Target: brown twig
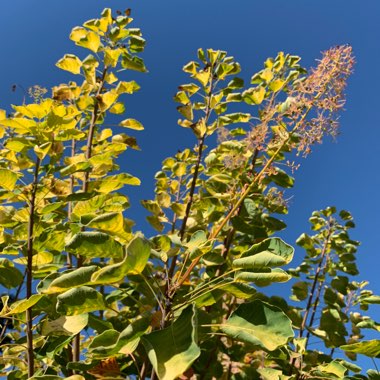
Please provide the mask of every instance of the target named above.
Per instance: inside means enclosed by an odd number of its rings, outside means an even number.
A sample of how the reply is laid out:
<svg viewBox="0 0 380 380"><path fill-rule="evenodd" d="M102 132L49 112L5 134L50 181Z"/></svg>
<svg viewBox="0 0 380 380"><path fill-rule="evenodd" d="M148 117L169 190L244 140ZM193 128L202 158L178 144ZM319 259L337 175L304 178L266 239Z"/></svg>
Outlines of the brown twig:
<svg viewBox="0 0 380 380"><path fill-rule="evenodd" d="M41 161L39 157L37 157L35 167L32 185L30 202L29 207L29 213L27 245L27 257L26 280L26 296L28 300L31 297L33 292L32 286L33 280L33 262L34 224L36 196L38 183L38 178ZM34 361L33 338L33 328L32 309L31 307L26 310L26 326L27 348L28 377L32 377L34 374Z"/></svg>
<svg viewBox="0 0 380 380"><path fill-rule="evenodd" d="M67 263L68 269L72 268L73 264L73 257L71 253L67 252ZM70 175L70 193L71 195L74 191L75 180L74 175ZM72 139L71 146L71 157L74 157L76 152L76 143L75 139ZM68 204L68 217L69 221L72 213L73 205L73 204L71 200Z"/></svg>
<svg viewBox="0 0 380 380"><path fill-rule="evenodd" d="M317 268L316 271L309 296L304 316L300 327L299 336L301 338L305 329L307 321L313 300L314 298L316 286L319 278L320 273L323 271L325 258L330 241L331 233L332 235L331 225L329 225L328 233L323 245L321 253L321 258Z"/></svg>

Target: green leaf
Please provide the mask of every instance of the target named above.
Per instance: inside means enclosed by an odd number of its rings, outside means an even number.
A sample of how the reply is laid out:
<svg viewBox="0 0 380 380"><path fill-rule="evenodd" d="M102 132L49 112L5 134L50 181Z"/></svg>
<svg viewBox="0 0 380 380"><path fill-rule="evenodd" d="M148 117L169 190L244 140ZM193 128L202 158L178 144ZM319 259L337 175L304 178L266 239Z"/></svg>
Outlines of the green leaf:
<svg viewBox="0 0 380 380"><path fill-rule="evenodd" d="M59 318L52 321L45 320L42 324L41 329L41 334L45 336L52 335L65 335L72 336L78 334L81 330L87 326L88 322L88 314L80 314L73 316L63 316Z"/></svg>
<svg viewBox="0 0 380 380"><path fill-rule="evenodd" d="M325 308L322 312L320 319L320 324L319 329L326 333L325 341L329 341L328 342L330 346L338 347L346 343L346 337L348 334L344 320L347 316L342 312L334 308Z"/></svg>
<svg viewBox="0 0 380 380"><path fill-rule="evenodd" d="M134 119L126 119L121 122L120 122L119 126L120 126L131 129L136 130L143 130L144 128L142 124L138 121Z"/></svg>
<svg viewBox="0 0 380 380"><path fill-rule="evenodd" d="M141 318L136 320L126 327L123 331L119 332L113 329L107 330L95 337L89 346L89 351L97 357L109 357L121 353L128 355L132 353L138 345L141 336L145 334L150 327L150 318Z"/></svg>
<svg viewBox="0 0 380 380"><path fill-rule="evenodd" d="M89 314L89 318L88 325L90 328L94 330L99 334L105 331L113 328L113 326L111 322L104 320L99 317L98 317L93 314Z"/></svg>
<svg viewBox="0 0 380 380"><path fill-rule="evenodd" d="M200 230L193 233L189 241L185 244L184 244L187 248L190 254L191 259L192 258L197 255L197 252L201 253L200 249L203 243L207 242L207 236L205 232L206 231Z"/></svg>
<svg viewBox="0 0 380 380"><path fill-rule="evenodd" d="M338 379L343 379L345 374L347 370L344 366L336 361L333 361L327 364L321 365L317 367L319 371L337 376Z"/></svg>
<svg viewBox="0 0 380 380"><path fill-rule="evenodd" d="M380 340L370 340L366 341L362 341L357 343L342 345L339 348L345 351L365 355L369 357L380 357Z"/></svg>
<svg viewBox="0 0 380 380"><path fill-rule="evenodd" d="M184 309L178 319L170 326L162 330L153 332L143 337L142 341L147 352L154 369L160 380L173 380L185 372L199 356L201 352L197 344L197 313L195 308L190 304L186 309Z"/></svg>
<svg viewBox="0 0 380 380"><path fill-rule="evenodd" d="M131 234L127 232L125 227L124 218L122 212L114 212L112 213L107 213L96 217L90 221L87 225L88 227L98 229L109 233L115 236L120 237L128 240Z"/></svg>
<svg viewBox="0 0 380 380"><path fill-rule="evenodd" d="M89 347L89 351L96 351L96 349L107 349L109 350L115 346L119 338L120 332L117 331L113 329L109 329L111 330L107 330L96 336L94 338L90 344Z"/></svg>
<svg viewBox="0 0 380 380"><path fill-rule="evenodd" d="M53 337L56 339L49 338L48 344L44 347L44 351L47 358L52 359L54 358L56 354L60 352L70 343L73 338L72 336L66 337L68 336L59 336L57 337ZM45 376L42 377L45 379Z"/></svg>
<svg viewBox="0 0 380 380"><path fill-rule="evenodd" d="M233 338L246 343L261 347L262 349L272 351L286 344L288 340L294 336L290 319L278 308L259 300L256 300L250 303L241 304L233 313L222 327L223 332Z"/></svg>
<svg viewBox="0 0 380 380"><path fill-rule="evenodd" d="M186 84L179 86L179 90L185 91L188 95L189 96L191 96L196 93L200 90L200 87L193 83L188 83L190 84Z"/></svg>
<svg viewBox="0 0 380 380"><path fill-rule="evenodd" d="M80 74L81 66L82 68L82 63L80 59L76 56L71 54L66 54L65 56L56 63L56 66L63 70L69 71L70 72L74 74Z"/></svg>
<svg viewBox="0 0 380 380"><path fill-rule="evenodd" d="M228 83L227 87L231 89L236 89L243 88L244 86L244 80L240 78L236 77L235 77Z"/></svg>
<svg viewBox="0 0 380 380"><path fill-rule="evenodd" d="M116 92L119 94L125 94L123 93L131 94L139 90L140 88L140 86L134 81L124 82L126 81L120 81L117 86L116 88Z"/></svg>
<svg viewBox="0 0 380 380"><path fill-rule="evenodd" d="M37 267L52 263L52 262L54 258L53 254L50 252L43 251L37 253L32 256L32 265L33 269L38 269ZM14 263L25 265L27 265L28 260L27 257L22 257L20 258L14 259Z"/></svg>
<svg viewBox="0 0 380 380"><path fill-rule="evenodd" d="M289 188L293 187L294 183L294 178L289 175L284 171L278 168L276 168L276 173L269 176L267 177L270 179L276 184L280 186L285 188Z"/></svg>
<svg viewBox="0 0 380 380"><path fill-rule="evenodd" d="M218 119L218 126L220 127L231 124L238 123L244 123L249 122L252 117L250 114L246 113L231 113L233 114L229 114L222 116L221 115Z"/></svg>
<svg viewBox="0 0 380 380"><path fill-rule="evenodd" d="M44 297L44 295L36 294L30 297L30 298L18 301L17 301L11 305L10 310L7 311L4 315L9 316L7 315L12 315L22 313L33 306L38 302Z"/></svg>
<svg viewBox="0 0 380 380"><path fill-rule="evenodd" d="M188 105L178 106L177 108L178 112L186 118L186 119L191 121L194 118L192 104L190 103L186 104Z"/></svg>
<svg viewBox="0 0 380 380"><path fill-rule="evenodd" d="M23 280L23 276L21 272L16 268L15 268L13 263L9 260L5 258L0 258L0 284L5 287L9 289L16 287L21 284Z"/></svg>
<svg viewBox="0 0 380 380"><path fill-rule="evenodd" d="M227 278L223 281L225 282L224 286L223 284L219 286L219 284L217 285L218 289L220 289L226 292L231 294L237 298L244 299L248 299L252 297L256 292L255 288L244 283L234 283L236 282L230 283L234 279L230 278Z"/></svg>
<svg viewBox="0 0 380 380"><path fill-rule="evenodd" d="M259 270L263 268L270 268L287 264L292 260L294 253L294 248L289 245L279 238L270 238L252 246L251 248L243 253L240 258L233 260L233 267L251 270Z"/></svg>
<svg viewBox="0 0 380 380"><path fill-rule="evenodd" d="M133 57L129 55L125 54L123 54L121 63L123 68L137 71L142 72L147 72L147 70L142 59L138 57L135 56Z"/></svg>
<svg viewBox="0 0 380 380"><path fill-rule="evenodd" d="M123 257L123 249L122 245L115 240L109 235L105 233L99 232L86 231L84 232L80 232L74 235L70 241L66 245L66 249L70 252L78 254L85 257L96 258L111 258L109 257L119 258Z"/></svg>
<svg viewBox="0 0 380 380"><path fill-rule="evenodd" d="M293 259L294 249L279 238L270 238L252 246L240 256L240 258L234 260L232 264L234 268L238 269L235 275L235 280L237 281L252 282L259 286L266 286L273 282L287 282L292 277L286 272L279 268L274 268L272 267L281 266L287 264Z"/></svg>
<svg viewBox="0 0 380 380"><path fill-rule="evenodd" d="M128 199L126 196L118 194L102 194L94 196L90 199L77 202L74 207L72 216L73 220L79 221L79 218L87 214L97 214L99 211L104 212L121 212L130 206L129 205ZM72 201L74 199L68 199L68 201Z"/></svg>
<svg viewBox="0 0 380 380"><path fill-rule="evenodd" d="M372 296L365 297L360 299L360 303L363 304L380 304L380 296L374 295L370 295Z"/></svg>
<svg viewBox="0 0 380 380"><path fill-rule="evenodd" d="M175 202L171 204L170 207L177 216L179 219L183 219L186 213L186 205L181 203L177 203Z"/></svg>
<svg viewBox="0 0 380 380"><path fill-rule="evenodd" d="M144 269L148 261L150 255L151 249L149 241L138 234L129 244L126 249L127 253L122 262L106 266L94 273L91 278L91 281L95 283L110 284L122 281L126 275L133 274L140 274Z"/></svg>
<svg viewBox="0 0 380 380"><path fill-rule="evenodd" d="M260 368L256 371L261 375L261 380L278 380L283 379L282 374L283 376L283 372L281 370L277 370L272 368Z"/></svg>
<svg viewBox="0 0 380 380"><path fill-rule="evenodd" d="M367 371L368 379L369 380L380 380L380 372L377 370L376 370L371 369Z"/></svg>
<svg viewBox="0 0 380 380"><path fill-rule="evenodd" d="M251 104L257 105L261 104L263 102L266 92L264 87L260 86L257 86L259 87L249 89L243 92L242 95L242 99L248 104L253 105Z"/></svg>
<svg viewBox="0 0 380 380"><path fill-rule="evenodd" d="M292 287L292 295L290 298L293 300L297 301L301 301L305 300L308 296L309 292L308 289L309 285L308 282L303 281L299 281L295 283L294 283Z"/></svg>
<svg viewBox="0 0 380 380"><path fill-rule="evenodd" d="M87 313L94 311L105 310L106 308L103 298L102 294L92 288L86 286L82 286L82 287L71 289L61 294L57 298L57 304L56 308L58 313L66 315L71 316Z"/></svg>
<svg viewBox="0 0 380 380"><path fill-rule="evenodd" d="M1 168L0 171L0 187L10 191L14 190L18 177L18 175L14 172L8 169L5 169Z"/></svg>
<svg viewBox="0 0 380 380"><path fill-rule="evenodd" d="M138 178L126 173L123 173L115 175L106 177L105 179L96 180L89 183L89 191L96 191L100 193L108 194L113 191L117 190L121 188L125 185L137 186L140 185L140 181Z"/></svg>
<svg viewBox="0 0 380 380"><path fill-rule="evenodd" d="M127 247L127 251L126 262L128 266L129 270L128 269L128 274L137 274L141 273L144 269L148 261L151 250L150 242L141 235L137 235L129 244Z"/></svg>
<svg viewBox="0 0 380 380"><path fill-rule="evenodd" d="M291 276L283 270L279 268L271 269L265 272L240 272L236 273L235 277L235 281L251 282L256 284L258 286L262 287L267 286L274 282L280 282L280 283L289 281L291 278Z"/></svg>
<svg viewBox="0 0 380 380"><path fill-rule="evenodd" d="M72 270L68 270L67 272L63 272L60 276L52 281L47 289L43 293L47 294L51 294L63 292L74 287L78 287L86 284L90 282L92 274L97 271L98 267L94 265L90 266L86 266Z"/></svg>

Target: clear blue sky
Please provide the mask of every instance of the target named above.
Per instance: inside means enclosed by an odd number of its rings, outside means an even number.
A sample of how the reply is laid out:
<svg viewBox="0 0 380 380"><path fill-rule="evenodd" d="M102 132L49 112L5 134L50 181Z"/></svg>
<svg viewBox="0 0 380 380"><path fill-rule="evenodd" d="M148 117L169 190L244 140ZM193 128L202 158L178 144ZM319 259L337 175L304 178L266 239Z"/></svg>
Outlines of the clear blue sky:
<svg viewBox="0 0 380 380"><path fill-rule="evenodd" d="M328 141L314 149L313 154L301 162L301 168L297 171L295 188L287 194L292 197L286 239L291 244L300 233L309 229L307 219L312 211L330 205L351 210L357 225L351 237L362 242L358 256L358 263L363 279L368 279L373 290L380 295L380 250L378 242L380 238L380 156L379 101L380 77L379 73L380 51L380 0L332 0L307 1L303 0L237 0L233 2L225 0L108 1L80 0L13 0L0 2L0 40L1 48L0 71L0 108L6 108L12 103L16 104L22 101L22 93L11 93L11 87L15 82L26 88L37 83L48 88L56 84L66 82L73 78L54 67L55 62L66 53L84 54L69 41L68 36L72 27L97 16L104 7L120 9L132 8L135 26L141 27L148 42L144 58L150 72L146 75L129 74L141 84L143 90L127 100L127 114L144 122L145 131L137 135L143 151L127 155L126 169L143 180L142 188L131 191L133 203L137 204L139 199L152 197L154 173L159 170L162 159L193 143L191 134L176 124L178 117L172 97L178 85L187 82L187 77L180 71L183 65L194 58L198 47L228 50L243 66L243 77L248 78L261 67L264 60L280 51L300 55L304 66L309 67L322 51L333 45L350 43L353 47L357 63L347 91L346 111L341 118L341 133L336 142ZM380 306L373 306L372 312L380 321ZM136 205L131 211L142 214ZM141 220L137 215L129 215L132 219ZM303 252L297 251L296 262Z"/></svg>

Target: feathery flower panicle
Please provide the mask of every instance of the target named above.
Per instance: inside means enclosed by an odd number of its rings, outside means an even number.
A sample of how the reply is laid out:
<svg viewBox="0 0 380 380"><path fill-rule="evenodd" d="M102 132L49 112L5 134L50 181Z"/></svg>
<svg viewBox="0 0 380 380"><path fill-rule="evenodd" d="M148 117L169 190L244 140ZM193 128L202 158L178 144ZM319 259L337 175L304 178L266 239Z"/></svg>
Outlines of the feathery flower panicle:
<svg viewBox="0 0 380 380"><path fill-rule="evenodd" d="M334 47L324 52L322 58L316 67L312 69L310 74L303 81L299 81L289 93L292 102L287 114L290 114L288 124L292 125L300 138L297 148L298 152L302 152L306 156L310 151L310 146L315 143L321 143L324 135L337 136L339 124L337 112L341 110L345 103L345 99L344 90L346 86L348 78L352 72L354 61L351 47L347 45Z"/></svg>
<svg viewBox="0 0 380 380"><path fill-rule="evenodd" d="M268 134L268 127L267 123L261 123L251 130L247 135L246 140L247 146L250 150L254 151L256 149L259 151L264 149L265 148L265 144Z"/></svg>
<svg viewBox="0 0 380 380"><path fill-rule="evenodd" d="M28 95L32 98L35 103L38 103L42 101L44 96L48 91L47 89L39 85L35 85L28 88Z"/></svg>
<svg viewBox="0 0 380 380"><path fill-rule="evenodd" d="M307 155L311 151L310 146L316 143L321 143L324 135L330 135L334 137L338 134L338 112L343 108L345 101L344 90L349 76L352 72L354 61L351 47L347 45L334 47L324 52L316 67L310 70L310 74L294 82L287 90L287 100L279 101L277 91L267 98L259 112L260 118L259 123L255 124L242 140L247 152L262 151L279 148L285 144L291 146L300 154ZM238 154L233 156L227 156L224 161L227 168L234 169L245 164L249 155ZM232 138L227 128L219 128L218 133L218 142L221 143ZM290 134L297 136L297 142L290 139ZM270 130L275 127L275 132L271 135ZM270 166L267 170L274 170ZM296 167L292 165L292 170Z"/></svg>

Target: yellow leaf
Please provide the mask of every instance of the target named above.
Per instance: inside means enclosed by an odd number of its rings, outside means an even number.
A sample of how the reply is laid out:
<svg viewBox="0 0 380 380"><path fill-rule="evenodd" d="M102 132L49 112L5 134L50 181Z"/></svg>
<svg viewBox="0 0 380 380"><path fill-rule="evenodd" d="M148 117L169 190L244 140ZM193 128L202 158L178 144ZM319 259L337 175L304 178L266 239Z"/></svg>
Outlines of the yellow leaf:
<svg viewBox="0 0 380 380"><path fill-rule="evenodd" d="M124 103L120 102L118 102L113 105L109 111L114 114L121 114L125 112L125 107Z"/></svg>
<svg viewBox="0 0 380 380"><path fill-rule="evenodd" d="M1 125L1 121L4 119L6 119L6 111L1 109L0 110L0 139L4 137L5 132L5 128Z"/></svg>
<svg viewBox="0 0 380 380"><path fill-rule="evenodd" d="M79 74L82 64L81 60L76 56L71 54L66 54L65 56L56 63L56 66L63 70L69 71L70 72L74 74Z"/></svg>
<svg viewBox="0 0 380 380"><path fill-rule="evenodd" d="M77 103L76 103L79 108L79 109L83 110L88 108L89 107L94 105L94 98L90 96L84 95L85 96L81 96L77 101Z"/></svg>
<svg viewBox="0 0 380 380"><path fill-rule="evenodd" d="M24 106L12 106L16 111L27 117L41 119L45 117L51 110L51 108L53 104L53 100L51 99L47 99L39 103L31 104Z"/></svg>
<svg viewBox="0 0 380 380"><path fill-rule="evenodd" d="M135 130L143 130L144 128L142 124L138 121L134 119L125 119L118 125L120 126L128 128Z"/></svg>
<svg viewBox="0 0 380 380"><path fill-rule="evenodd" d="M114 90L112 90L99 96L98 101L101 111L104 111L110 108L114 103L117 100L118 96L117 92Z"/></svg>
<svg viewBox="0 0 380 380"><path fill-rule="evenodd" d="M39 146L35 146L34 149L34 151L40 160L44 159L48 153L52 145L52 144L50 141Z"/></svg>
<svg viewBox="0 0 380 380"><path fill-rule="evenodd" d="M106 66L109 66L114 67L117 65L119 57L122 51L120 48L116 49L106 48L104 51L104 62Z"/></svg>
<svg viewBox="0 0 380 380"><path fill-rule="evenodd" d="M268 58L265 62L265 67L270 69L273 67L274 61L273 63L273 58Z"/></svg>
<svg viewBox="0 0 380 380"><path fill-rule="evenodd" d="M102 179L90 182L89 187L89 192L94 190L100 193L108 194L121 188L125 185L137 186L140 185L140 181L138 178L126 173L116 175L107 177L106 179Z"/></svg>
<svg viewBox="0 0 380 380"><path fill-rule="evenodd" d="M286 58L283 52L279 52L276 58L274 66L275 71L278 72L282 69L285 63L286 59Z"/></svg>
<svg viewBox="0 0 380 380"><path fill-rule="evenodd" d="M285 82L284 80L278 79L273 81L269 84L269 88L274 92L276 92L280 90L283 86Z"/></svg>
<svg viewBox="0 0 380 380"><path fill-rule="evenodd" d="M81 27L77 27L72 30L72 31L70 35L70 39L74 41L77 45L91 50L95 52L97 52L101 44L99 35L92 31L88 31L85 29Z"/></svg>
<svg viewBox="0 0 380 380"><path fill-rule="evenodd" d="M268 82L273 78L273 72L269 69L265 69L265 71L264 69L260 75L261 78Z"/></svg>
<svg viewBox="0 0 380 380"><path fill-rule="evenodd" d="M95 52L97 52L99 48L100 44L100 36L93 32L88 32L85 40L81 41L80 41L82 45L80 46L83 46Z"/></svg>
<svg viewBox="0 0 380 380"><path fill-rule="evenodd" d="M101 15L104 20L106 20L107 24L108 25L112 24L113 21L112 16L112 10L110 8L106 8L102 11Z"/></svg>
<svg viewBox="0 0 380 380"><path fill-rule="evenodd" d="M37 122L33 120L20 117L14 117L16 118L12 118L1 120L0 123L1 126L5 126L14 129L14 132L21 134L27 133L30 131L30 127L35 127L37 126Z"/></svg>
<svg viewBox="0 0 380 380"><path fill-rule="evenodd" d="M43 251L33 255L32 260L32 265L35 266L49 264L53 261L54 257L52 253L44 251ZM25 257L21 257L23 258L18 258L13 260L14 262L19 264L26 265L27 263L27 258Z"/></svg>
<svg viewBox="0 0 380 380"><path fill-rule="evenodd" d="M75 42L79 42L81 39L86 38L87 32L85 28L81 27L77 27L73 28L69 38Z"/></svg>
<svg viewBox="0 0 380 380"><path fill-rule="evenodd" d="M113 72L107 72L106 76L105 77L105 81L109 84L115 83L118 79Z"/></svg>
<svg viewBox="0 0 380 380"><path fill-rule="evenodd" d="M135 92L140 89L140 86L134 81L127 82L123 81L120 81L116 88L116 92L119 94L121 94L126 93L131 94Z"/></svg>
<svg viewBox="0 0 380 380"><path fill-rule="evenodd" d="M25 208L21 209L18 209L13 216L14 221L21 222L21 223L25 223L29 221L29 219L30 213L29 215L29 210Z"/></svg>
<svg viewBox="0 0 380 380"><path fill-rule="evenodd" d="M252 94L252 97L256 105L257 104L261 104L264 98L266 92L264 88L260 86L259 88L258 86Z"/></svg>
<svg viewBox="0 0 380 380"><path fill-rule="evenodd" d="M108 128L104 129L103 128L98 138L97 137L97 141L103 141L112 136L112 129Z"/></svg>
<svg viewBox="0 0 380 380"><path fill-rule="evenodd" d="M35 294L30 297L30 298L17 301L11 305L11 306L7 313L2 315L10 315L22 313L37 303L44 295L39 294Z"/></svg>
<svg viewBox="0 0 380 380"><path fill-rule="evenodd" d="M192 76L196 79L204 86L206 86L210 78L210 71L208 70L204 71L202 70Z"/></svg>
<svg viewBox="0 0 380 380"><path fill-rule="evenodd" d="M75 164L83 162L87 161L86 160L85 155L82 153L74 156L68 157L65 158L65 163L66 165Z"/></svg>
<svg viewBox="0 0 380 380"><path fill-rule="evenodd" d="M4 188L4 189L12 191L15 187L18 177L18 175L14 172L8 169L1 168L0 171L0 187Z"/></svg>

